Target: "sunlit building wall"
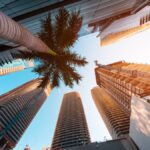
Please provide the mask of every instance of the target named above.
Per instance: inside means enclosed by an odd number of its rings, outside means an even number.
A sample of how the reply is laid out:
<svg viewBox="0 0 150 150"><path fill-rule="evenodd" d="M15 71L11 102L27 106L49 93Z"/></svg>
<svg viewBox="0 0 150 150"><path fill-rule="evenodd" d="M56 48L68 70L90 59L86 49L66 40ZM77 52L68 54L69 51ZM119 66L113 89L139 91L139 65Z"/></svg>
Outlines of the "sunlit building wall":
<svg viewBox="0 0 150 150"><path fill-rule="evenodd" d="M119 62L117 62L107 65L102 65L98 64L97 68L95 69L96 79L97 85L102 88L100 93L99 94L99 100L96 100L100 103L104 102L103 106L107 106L106 110L102 109L104 110L104 114L101 112L99 113L103 116L104 116L105 113L105 118L107 118L107 123L105 120L105 123L109 131L113 128L113 130L116 134L118 137L118 129L122 136L127 135L125 134L124 134L124 129L120 128L120 125L119 118L114 116L120 115L119 111L116 110L124 111L125 115L120 116L120 120L127 120L124 122L126 125L126 129L128 129L128 131L126 132L125 133L129 133L129 124L129 120L131 112L131 99L132 95L135 95L139 97L144 97L150 94L150 65L144 64L139 64L129 63L122 61ZM110 109L110 106L108 107L108 98L110 102L111 98L111 102L116 104ZM105 94L110 95L106 98L106 96L101 96ZM117 122L119 123L115 125L115 127L113 122ZM110 132L110 133L114 139L114 135ZM107 113L107 109L108 109L110 113ZM114 121L110 120L114 117ZM124 116L128 116L128 120L126 117Z"/></svg>
<svg viewBox="0 0 150 150"><path fill-rule="evenodd" d="M149 95L150 91L150 65L146 64L126 63L128 62L121 61L120 62L116 62L108 65L100 65L95 69L96 79L97 85L98 85L106 90L116 101L125 112L130 113L131 109L131 97L133 94L142 97Z"/></svg>
<svg viewBox="0 0 150 150"><path fill-rule="evenodd" d="M25 131L33 119L40 108L47 98L51 90L49 84L45 89L43 88L36 88L39 84L40 79L36 79L31 81L30 81L0 96L0 149L9 149L14 148Z"/></svg>
<svg viewBox="0 0 150 150"><path fill-rule="evenodd" d="M147 6L145 7L136 13L129 13L131 14L127 16L119 19L117 19L113 21L113 17L109 26L104 29L100 34L101 44L102 46L110 44L115 42L121 39L126 38L130 36L145 30L150 28L150 6Z"/></svg>
<svg viewBox="0 0 150 150"><path fill-rule="evenodd" d="M113 139L115 139L123 137L128 136L129 132L129 115L124 112L118 104L105 90L106 89L101 88L97 86L91 90L92 96L96 106L109 132Z"/></svg>
<svg viewBox="0 0 150 150"><path fill-rule="evenodd" d="M130 127L130 135L131 137L138 146L140 150L149 150L150 148L150 98L149 96L142 98L138 98L140 97L133 96L132 99L131 104L132 112L131 110Z"/></svg>
<svg viewBox="0 0 150 150"><path fill-rule="evenodd" d="M76 146L84 145L90 143L90 138L86 120L82 104L80 96L77 92L71 92L64 95L60 111L59 116L56 127L55 132L52 143L51 149L53 150L57 150L64 149Z"/></svg>

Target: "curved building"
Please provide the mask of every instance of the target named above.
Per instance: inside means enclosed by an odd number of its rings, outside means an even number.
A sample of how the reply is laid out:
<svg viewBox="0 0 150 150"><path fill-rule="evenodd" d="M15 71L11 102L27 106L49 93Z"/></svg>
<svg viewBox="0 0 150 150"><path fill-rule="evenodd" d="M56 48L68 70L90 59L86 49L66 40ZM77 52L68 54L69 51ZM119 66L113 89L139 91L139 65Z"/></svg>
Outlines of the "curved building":
<svg viewBox="0 0 150 150"><path fill-rule="evenodd" d="M80 96L77 92L72 92L64 95L63 100L60 111L59 116L57 123L53 140L51 148L53 149L51 150L58 150L71 147L78 146L90 143L90 138L89 134L86 120L82 104Z"/></svg>
<svg viewBox="0 0 150 150"><path fill-rule="evenodd" d="M30 124L40 108L47 98L51 90L50 85L48 85L45 89L43 88L36 88L39 84L40 79L36 79L28 82L0 96L0 150L9 150L15 147L15 146L18 142L25 131Z"/></svg>
<svg viewBox="0 0 150 150"><path fill-rule="evenodd" d="M109 132L113 139L121 138L127 136L128 136L129 132L129 122L130 118L128 114L127 114L122 110L120 106L105 90L106 89L101 88L97 86L98 87L94 87L91 91L93 99L98 110Z"/></svg>

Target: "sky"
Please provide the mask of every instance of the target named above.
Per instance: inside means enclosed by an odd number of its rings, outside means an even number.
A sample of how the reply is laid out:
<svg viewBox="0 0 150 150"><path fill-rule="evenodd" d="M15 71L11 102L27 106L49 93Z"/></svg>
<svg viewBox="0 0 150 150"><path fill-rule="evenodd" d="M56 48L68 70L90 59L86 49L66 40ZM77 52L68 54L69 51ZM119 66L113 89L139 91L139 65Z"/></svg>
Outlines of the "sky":
<svg viewBox="0 0 150 150"><path fill-rule="evenodd" d="M81 37L74 46L73 51L75 51L88 59L86 60L90 63L88 65L77 70L83 75L83 79L80 83L80 85L76 85L71 89L66 87L62 84L59 88L53 89L50 94L46 101L37 114L30 125L25 132L14 150L23 150L26 144L30 145L31 150L42 150L43 147L50 145L53 137L57 119L61 104L63 96L66 92L76 91L80 93L85 113L89 129L92 142L97 141L103 141L107 139L111 139L111 138L95 106L91 96L91 89L96 86L94 70L95 66L94 61L97 60L102 64L106 64L111 63L117 61L124 60L128 62L143 63L150 63L150 45L149 47L150 39L150 30L146 30L135 35L112 44L112 45L101 47L100 44L100 39L96 37L99 33L96 33ZM0 94L4 93L24 83L37 77L38 76L31 72L31 69L27 69L22 71L17 72L4 76L0 76Z"/></svg>

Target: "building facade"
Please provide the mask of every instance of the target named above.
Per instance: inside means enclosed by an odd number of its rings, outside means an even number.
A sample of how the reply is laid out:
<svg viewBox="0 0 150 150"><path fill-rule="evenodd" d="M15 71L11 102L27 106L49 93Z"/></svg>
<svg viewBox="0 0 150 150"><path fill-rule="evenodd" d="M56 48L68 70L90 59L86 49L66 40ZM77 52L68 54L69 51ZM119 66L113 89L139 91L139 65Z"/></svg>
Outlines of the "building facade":
<svg viewBox="0 0 150 150"><path fill-rule="evenodd" d="M8 150L15 147L15 146L29 125L40 108L48 96L51 90L49 84L45 89L41 88L37 88L37 87L39 83L40 79L37 79L30 81L0 96L0 149Z"/></svg>
<svg viewBox="0 0 150 150"><path fill-rule="evenodd" d="M123 137L128 136L129 130L129 124L130 116L125 113L118 104L104 89L97 86L91 90L93 99L99 112L100 113L103 120L109 132L113 139L121 138L123 135Z"/></svg>
<svg viewBox="0 0 150 150"><path fill-rule="evenodd" d="M78 93L76 92L72 92L64 95L60 111L59 116L56 127L54 137L52 143L51 149L54 150L58 150L76 146L84 145L90 143L90 138L89 134L86 120L82 104L81 99Z"/></svg>
<svg viewBox="0 0 150 150"><path fill-rule="evenodd" d="M97 85L98 85L106 90L117 102L122 108L124 110L128 113L130 113L131 109L131 97L132 95L136 95L142 97L149 95L150 91L150 65L145 64L141 64L129 63L122 61L118 62L117 62L107 65L100 65L95 69L96 79Z"/></svg>
<svg viewBox="0 0 150 150"><path fill-rule="evenodd" d="M111 129L116 136L110 132L113 138L114 138L126 135L129 133L129 125L131 110L131 97L134 95L138 97L144 97L150 94L150 65L144 64L139 64L129 63L123 61L117 62L107 65L102 65L98 64L97 68L95 70L97 86L98 84L100 88L99 93L95 97L93 96L95 102L99 110L100 105L105 106L97 103L101 103L103 102L107 108L105 111L104 108L102 113L101 111L101 115L108 119L105 122L107 127L109 126L108 130L110 130ZM126 120L123 124L121 120ZM112 107L109 106L108 101L110 102L111 106ZM98 96L100 100L96 100ZM117 134L119 129L119 132L122 134ZM120 116L121 115L120 111L124 115ZM122 128L122 125L125 127L127 128ZM114 121L110 120L114 118ZM103 95L108 95L106 96L101 96ZM108 109L109 113L106 110ZM92 91L92 95L94 94Z"/></svg>
<svg viewBox="0 0 150 150"><path fill-rule="evenodd" d="M150 96L144 97L145 98L141 98L134 96L132 97L131 106L132 110L130 120L130 136L137 145L138 146L140 150L149 150L150 146Z"/></svg>
<svg viewBox="0 0 150 150"><path fill-rule="evenodd" d="M150 5L146 6L142 9L136 13L132 13L128 16L126 16L122 18L117 19L111 22L111 24L103 30L100 34L101 42L101 46L111 44L118 41L119 40L123 39L138 33L148 29L150 28L150 6L148 6Z"/></svg>
<svg viewBox="0 0 150 150"><path fill-rule="evenodd" d="M33 67L34 65L34 64L33 60L30 60L26 61L21 59L17 59L17 60L12 61L12 63L9 63L2 66L0 66L0 76L8 74L14 72L22 70Z"/></svg>

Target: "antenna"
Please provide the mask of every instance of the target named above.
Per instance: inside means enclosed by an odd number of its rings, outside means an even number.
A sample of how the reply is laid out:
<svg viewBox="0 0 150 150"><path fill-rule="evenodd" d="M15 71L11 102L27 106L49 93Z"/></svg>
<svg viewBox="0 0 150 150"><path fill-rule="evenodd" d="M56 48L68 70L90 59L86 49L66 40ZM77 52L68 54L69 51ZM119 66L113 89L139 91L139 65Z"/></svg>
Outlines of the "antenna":
<svg viewBox="0 0 150 150"><path fill-rule="evenodd" d="M98 60L95 60L94 62L97 67L100 67L102 65L98 63Z"/></svg>

